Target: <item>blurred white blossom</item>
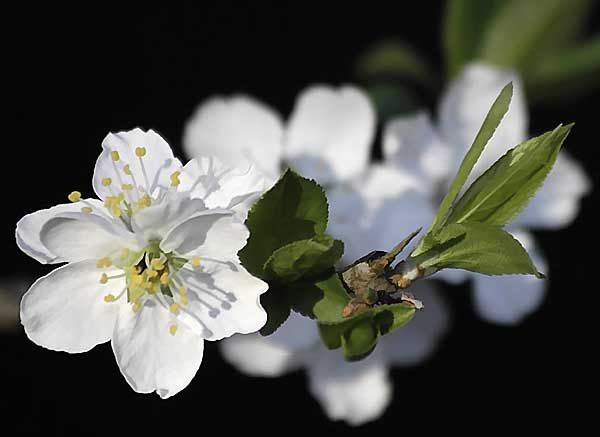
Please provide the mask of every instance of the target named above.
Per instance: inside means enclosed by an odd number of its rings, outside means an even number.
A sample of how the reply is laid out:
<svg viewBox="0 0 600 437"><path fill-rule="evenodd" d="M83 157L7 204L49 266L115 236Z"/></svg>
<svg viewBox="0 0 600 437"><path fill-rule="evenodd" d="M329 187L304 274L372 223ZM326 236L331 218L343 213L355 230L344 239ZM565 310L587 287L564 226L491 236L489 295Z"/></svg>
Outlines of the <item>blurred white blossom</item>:
<svg viewBox="0 0 600 437"><path fill-rule="evenodd" d="M247 209L246 201L264 188L264 184L252 169L242 172L224 166L212 158L204 158L182 165L163 138L153 131L134 130L107 135L93 175L93 188L100 199L83 199L77 190L68 195L70 202L24 216L17 224L16 241L24 252L44 264L67 263L34 282L21 301L20 318L27 335L34 343L52 350L81 353L110 340L120 370L132 388L139 393L157 392L163 399L176 394L189 384L202 362L204 340L218 340L236 333L253 333L264 325L266 316L258 297L267 290L267 284L249 274L239 263L237 253L246 243L248 231L242 220Z"/></svg>

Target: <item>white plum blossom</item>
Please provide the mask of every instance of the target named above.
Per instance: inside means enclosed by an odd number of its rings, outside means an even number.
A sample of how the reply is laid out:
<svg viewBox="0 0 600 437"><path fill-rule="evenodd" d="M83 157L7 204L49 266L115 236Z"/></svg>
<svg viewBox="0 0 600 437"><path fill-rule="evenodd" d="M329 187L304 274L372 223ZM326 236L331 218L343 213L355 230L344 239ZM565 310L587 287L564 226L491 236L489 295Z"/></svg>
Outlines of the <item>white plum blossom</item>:
<svg viewBox="0 0 600 437"><path fill-rule="evenodd" d="M478 63L467 66L459 77L450 84L440 101L438 127L434 126L428 114L424 112L391 120L384 128L383 137L384 168L389 174L387 185L410 184L418 193L418 201L407 203L401 198L396 201L396 210L410 210L412 214L429 214L432 209L421 207L427 203L437 207L480 127L487 112L502 88L509 82L513 81L514 93L510 108L482 154L470 178L471 182L510 149L528 138L528 116L523 87L518 77L514 73ZM558 229L569 224L577 216L580 200L591 188L582 166L563 150L559 154L555 165L543 186L518 218L507 229L524 245L539 270L547 272L546 262L536 245L535 240L529 229ZM436 276L454 283L468 278L472 280L476 312L485 320L501 324L517 324L541 304L548 283L526 275L494 277L457 270L444 270ZM384 210L373 212L380 227L372 232L385 235L396 232L395 217ZM388 197L385 202L388 208L394 209Z"/></svg>
<svg viewBox="0 0 600 437"><path fill-rule="evenodd" d="M249 233L243 222L250 201L265 188L264 181L252 168L242 171L229 168L212 158L201 158L183 166L164 139L152 130L135 129L106 136L94 170L93 187L100 200L82 197L76 190L68 196L71 202L27 215L18 222L16 232L17 245L27 254L42 263L64 264L38 280L31 286L21 301L20 318L27 335L34 343L52 350L76 353L88 351L98 344L110 341L120 370L131 387L139 393L157 392L161 398L169 398L190 384L202 361L204 340L217 340L239 333L253 333L264 325L266 316L258 297L268 289L267 284L249 274L240 264L236 253L245 245Z"/></svg>
<svg viewBox="0 0 600 437"><path fill-rule="evenodd" d="M298 98L287 125L283 125L278 114L264 104L244 95L227 98L216 97L202 103L186 125L183 144L190 157L213 154L230 163L247 166L249 162L276 178L285 164L297 169L304 176L312 177L328 188L330 216L329 232L346 242L344 262L350 263L374 249L384 248L399 241L416 228L427 224L433 214L433 206L415 190L409 177L404 183L399 183L400 171L370 164L370 150L375 131L375 114L368 97L358 88L347 86L336 88L320 85L307 88ZM323 406L328 417L355 425L376 419L385 410L392 396L392 384L388 377L388 367L394 365L414 365L430 356L448 324L448 315L433 281L425 281L418 289L419 299L423 299L427 308L405 327L386 337L370 357L358 363L348 363L342 359L340 351L329 351L321 344L314 321L293 314L273 335L264 338L259 335L235 336L221 343L223 355L244 373L274 377L297 368L305 368L309 375L310 390ZM393 236L372 232L378 228L375 211L386 210L396 221L397 227ZM385 199L391 196L402 201L386 203ZM404 205L419 205L405 210ZM387 183L391 177L394 186Z"/></svg>

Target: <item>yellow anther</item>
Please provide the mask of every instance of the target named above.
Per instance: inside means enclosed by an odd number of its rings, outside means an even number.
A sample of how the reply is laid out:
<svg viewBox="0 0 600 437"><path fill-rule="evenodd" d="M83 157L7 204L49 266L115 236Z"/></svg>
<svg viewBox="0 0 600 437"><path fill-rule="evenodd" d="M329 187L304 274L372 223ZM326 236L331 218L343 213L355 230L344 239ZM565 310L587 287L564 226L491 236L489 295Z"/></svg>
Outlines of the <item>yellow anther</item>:
<svg viewBox="0 0 600 437"><path fill-rule="evenodd" d="M171 335L175 335L177 330L177 325L173 324L171 324L169 328L169 331Z"/></svg>
<svg viewBox="0 0 600 437"><path fill-rule="evenodd" d="M133 185L131 184L122 184L121 188L125 191L129 191L133 190Z"/></svg>
<svg viewBox="0 0 600 437"><path fill-rule="evenodd" d="M151 204L151 199L149 195L147 194L145 194L145 195L141 197L138 203L141 207L149 207Z"/></svg>
<svg viewBox="0 0 600 437"><path fill-rule="evenodd" d="M163 262L158 258L154 258L151 262L151 266L153 270L158 271L165 269L163 268L165 267Z"/></svg>
<svg viewBox="0 0 600 437"><path fill-rule="evenodd" d="M131 283L135 286L140 286L144 281L142 276L137 274L131 276Z"/></svg>
<svg viewBox="0 0 600 437"><path fill-rule="evenodd" d="M194 268L199 267L200 265L200 258L197 256L193 256L191 260L191 263Z"/></svg>
<svg viewBox="0 0 600 437"><path fill-rule="evenodd" d="M72 202L76 202L80 200L81 197L81 193L77 191L72 191L68 196L68 200Z"/></svg>
<svg viewBox="0 0 600 437"><path fill-rule="evenodd" d="M91 213L93 211L91 207L89 207L85 206L87 207L82 207L81 210L82 212L87 213Z"/></svg>
<svg viewBox="0 0 600 437"><path fill-rule="evenodd" d="M136 156L140 157L140 158L146 155L146 148L144 147L136 147L135 152Z"/></svg>
<svg viewBox="0 0 600 437"><path fill-rule="evenodd" d="M122 213L122 211L117 205L111 207L111 211L114 216L118 218L121 217Z"/></svg>
<svg viewBox="0 0 600 437"><path fill-rule="evenodd" d="M188 300L185 296L181 296L180 300L181 304L186 305L188 304Z"/></svg>
<svg viewBox="0 0 600 437"><path fill-rule="evenodd" d="M123 170L126 175L130 175L132 174L129 164L126 164L123 168Z"/></svg>
<svg viewBox="0 0 600 437"><path fill-rule="evenodd" d="M112 151L111 154L111 159L114 161L118 161L120 158L118 151Z"/></svg>
<svg viewBox="0 0 600 437"><path fill-rule="evenodd" d="M125 198L125 197L124 193L120 192L119 192L117 196L117 199L118 203L122 202Z"/></svg>
<svg viewBox="0 0 600 437"><path fill-rule="evenodd" d="M117 198L114 196L108 196L105 198L104 205L106 208L110 208L115 204L117 203Z"/></svg>
<svg viewBox="0 0 600 437"><path fill-rule="evenodd" d="M112 179L108 177L107 178L103 178L101 182L103 186L107 187L111 185L112 183Z"/></svg>
<svg viewBox="0 0 600 437"><path fill-rule="evenodd" d="M121 258L124 259L128 257L130 253L130 250L127 248L123 248L121 251Z"/></svg>
<svg viewBox="0 0 600 437"><path fill-rule="evenodd" d="M160 280L161 284L166 285L169 283L169 274L167 273L163 273L160 278Z"/></svg>
<svg viewBox="0 0 600 437"><path fill-rule="evenodd" d="M136 300L134 303L132 308L133 312L138 312L141 307L141 306L140 302Z"/></svg>
<svg viewBox="0 0 600 437"><path fill-rule="evenodd" d="M187 295L187 289L184 287L179 287L179 293L183 296Z"/></svg>
<svg viewBox="0 0 600 437"><path fill-rule="evenodd" d="M155 278L158 274L157 272L151 269L147 269L146 272L148 278L150 279Z"/></svg>
<svg viewBox="0 0 600 437"><path fill-rule="evenodd" d="M108 277L106 273L104 273L101 275L100 282L102 284L106 284L108 281Z"/></svg>
<svg viewBox="0 0 600 437"><path fill-rule="evenodd" d="M150 290L152 288L153 284L150 282L146 282L148 281L141 283L142 288L146 290Z"/></svg>
<svg viewBox="0 0 600 437"><path fill-rule="evenodd" d="M108 303L110 302L114 302L115 300L115 296L111 294L108 294L103 297L104 301Z"/></svg>
<svg viewBox="0 0 600 437"><path fill-rule="evenodd" d="M160 291L160 287L158 283L153 283L153 286L151 290L152 294L157 293Z"/></svg>
<svg viewBox="0 0 600 437"><path fill-rule="evenodd" d="M171 182L171 186L177 187L175 186L177 186L181 183L179 179L179 175L182 173L180 171L176 171L172 173L170 177Z"/></svg>
<svg viewBox="0 0 600 437"><path fill-rule="evenodd" d="M132 266L129 268L129 272L131 275L135 275L140 273L141 269L139 266Z"/></svg>
<svg viewBox="0 0 600 437"><path fill-rule="evenodd" d="M170 312L174 314L178 311L179 307L180 306L176 303L172 303L169 308Z"/></svg>
<svg viewBox="0 0 600 437"><path fill-rule="evenodd" d="M107 257L103 257L97 261L97 266L98 268L109 267L112 265L112 261Z"/></svg>

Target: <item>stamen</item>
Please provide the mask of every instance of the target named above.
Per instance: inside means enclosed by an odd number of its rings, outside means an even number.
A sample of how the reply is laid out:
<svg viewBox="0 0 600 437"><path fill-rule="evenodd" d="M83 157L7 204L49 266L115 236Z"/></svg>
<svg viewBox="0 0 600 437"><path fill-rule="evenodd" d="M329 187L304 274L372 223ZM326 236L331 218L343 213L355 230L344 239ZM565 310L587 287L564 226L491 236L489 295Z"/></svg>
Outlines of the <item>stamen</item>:
<svg viewBox="0 0 600 437"><path fill-rule="evenodd" d="M108 281L108 275L106 273L102 273L100 280L101 285L102 284L106 284Z"/></svg>
<svg viewBox="0 0 600 437"><path fill-rule="evenodd" d="M133 185L131 184L123 184L121 187L123 191L129 191L133 190Z"/></svg>
<svg viewBox="0 0 600 437"><path fill-rule="evenodd" d="M132 175L132 174L129 164L125 164L127 165L124 165L123 170L126 175Z"/></svg>
<svg viewBox="0 0 600 437"><path fill-rule="evenodd" d="M97 261L97 268L110 267L112 264L112 262L109 257L103 257Z"/></svg>
<svg viewBox="0 0 600 437"><path fill-rule="evenodd" d="M182 295L180 297L180 303L184 305L187 305L188 303L188 298L187 300L186 296Z"/></svg>
<svg viewBox="0 0 600 437"><path fill-rule="evenodd" d="M132 285L136 286L140 286L144 281L142 276L138 274L135 274L131 276L131 281Z"/></svg>
<svg viewBox="0 0 600 437"><path fill-rule="evenodd" d="M177 330L177 325L175 324L171 324L169 328L169 330L170 334L174 336L176 334Z"/></svg>
<svg viewBox="0 0 600 437"><path fill-rule="evenodd" d="M78 191L72 191L68 196L68 200L74 203L80 200L81 196L81 193Z"/></svg>
<svg viewBox="0 0 600 437"><path fill-rule="evenodd" d="M118 161L120 158L118 151L112 151L111 153L111 157L112 161Z"/></svg>
<svg viewBox="0 0 600 437"><path fill-rule="evenodd" d="M153 270L159 271L164 269L164 263L158 258L153 258L151 262L151 266Z"/></svg>
<svg viewBox="0 0 600 437"><path fill-rule="evenodd" d="M112 184L112 179L109 177L105 178L103 178L101 182L103 186L108 187Z"/></svg>
<svg viewBox="0 0 600 437"><path fill-rule="evenodd" d="M146 155L146 148L144 147L136 147L135 152L136 156L140 157L140 158Z"/></svg>
<svg viewBox="0 0 600 437"><path fill-rule="evenodd" d="M112 294L108 294L104 296L104 301L108 303L113 302L116 300L115 296Z"/></svg>
<svg viewBox="0 0 600 437"><path fill-rule="evenodd" d="M163 273L160 278L160 280L161 284L166 285L169 283L169 274L167 273Z"/></svg>
<svg viewBox="0 0 600 437"><path fill-rule="evenodd" d="M111 212L116 218L120 218L122 214L122 211L120 207L116 206L112 206L111 208Z"/></svg>
<svg viewBox="0 0 600 437"><path fill-rule="evenodd" d="M148 278L150 279L154 278L158 276L158 272L154 270L150 269L148 269L144 272L146 272Z"/></svg>
<svg viewBox="0 0 600 437"><path fill-rule="evenodd" d="M147 193L140 198L139 202L138 202L141 207L149 207L151 204L151 198Z"/></svg>
<svg viewBox="0 0 600 437"><path fill-rule="evenodd" d="M182 296L186 296L187 294L187 289L185 287L181 286L178 290L179 292Z"/></svg>
<svg viewBox="0 0 600 437"><path fill-rule="evenodd" d="M180 306L176 303L172 303L169 307L170 312L174 314L178 311L179 307Z"/></svg>
<svg viewBox="0 0 600 437"><path fill-rule="evenodd" d="M195 268L199 267L200 265L200 258L197 256L193 256L191 259L191 265Z"/></svg>
<svg viewBox="0 0 600 437"><path fill-rule="evenodd" d="M93 211L91 207L85 206L87 207L82 207L81 210L82 212L87 213L91 213Z"/></svg>
<svg viewBox="0 0 600 437"><path fill-rule="evenodd" d="M133 305L132 309L134 313L137 313L141 307L139 300L136 300Z"/></svg>
<svg viewBox="0 0 600 437"><path fill-rule="evenodd" d="M182 173L179 171L175 171L170 175L171 185L171 186L176 187L181 183L179 176Z"/></svg>

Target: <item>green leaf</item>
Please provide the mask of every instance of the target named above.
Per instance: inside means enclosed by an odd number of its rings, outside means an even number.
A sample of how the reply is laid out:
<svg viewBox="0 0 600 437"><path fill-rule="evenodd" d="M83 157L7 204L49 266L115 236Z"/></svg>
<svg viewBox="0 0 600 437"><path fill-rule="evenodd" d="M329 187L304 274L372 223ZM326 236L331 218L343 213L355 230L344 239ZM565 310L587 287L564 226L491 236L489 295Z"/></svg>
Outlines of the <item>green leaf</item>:
<svg viewBox="0 0 600 437"><path fill-rule="evenodd" d="M349 361L355 361L364 358L373 351L377 343L379 336L379 331L372 321L371 319L366 318L360 320L345 331L341 337L341 342L344 358Z"/></svg>
<svg viewBox="0 0 600 437"><path fill-rule="evenodd" d="M315 276L332 267L335 263L342 256L344 247L343 243L326 235L318 235L310 239L296 241L274 251L273 253L265 263L263 270L267 273L277 277L287 282L292 282L302 277Z"/></svg>
<svg viewBox="0 0 600 437"><path fill-rule="evenodd" d="M517 216L525 207L543 183L553 166L561 146L570 131L572 124L564 127L560 126L554 130L537 137L530 139L510 150L475 181L457 203L447 221L449 223L478 222L500 226L507 224Z"/></svg>
<svg viewBox="0 0 600 437"><path fill-rule="evenodd" d="M286 288L286 292L287 300L294 310L306 316L317 319L320 323L325 324L341 323L347 321L342 316L342 310L350 300L350 298L337 273L333 272L334 273L322 280L298 282L292 284Z"/></svg>
<svg viewBox="0 0 600 437"><path fill-rule="evenodd" d="M437 82L437 78L433 70L422 58L417 52L407 45L397 41L386 41L378 44L371 48L362 55L357 62L357 74L363 79L369 81L384 79L393 79L398 80L403 79L403 83L408 79L429 89L435 88Z"/></svg>
<svg viewBox="0 0 600 437"><path fill-rule="evenodd" d="M477 56L482 40L482 36L489 22L505 0L448 0L446 6L443 27L443 43L447 69L451 78L460 72L463 66Z"/></svg>
<svg viewBox="0 0 600 437"><path fill-rule="evenodd" d="M497 226L480 223L463 223L461 224L448 224L437 233L434 238L437 244L427 253L423 254L416 258L416 263L425 268L434 267L438 269L445 268L456 268L489 275L518 274L532 274L538 277L544 277L535 267L528 254L518 241L511 235Z"/></svg>
<svg viewBox="0 0 600 437"><path fill-rule="evenodd" d="M314 181L302 177L293 171L288 169L276 184L266 193L262 196L249 212L246 223L250 231L250 236L246 245L239 253L242 264L251 274L262 278L267 276L263 267L274 251L290 243L300 240L310 239L316 235L323 234L327 226L328 210L327 200L322 188Z"/></svg>
<svg viewBox="0 0 600 437"><path fill-rule="evenodd" d="M513 86L510 82L502 90L490 109L480 129L475 138L473 143L462 161L458 171L439 207L437 212L429 229L428 234L435 234L444 223L451 210L454 203L469 175L483 151L485 146L494 133L508 109L513 93ZM417 255L424 252L430 248L427 246L428 238L423 238L413 253Z"/></svg>
<svg viewBox="0 0 600 437"><path fill-rule="evenodd" d="M260 335L267 336L273 333L286 321L290 314L290 307L285 298L285 294L281 290L271 289L266 293L262 294L260 297L261 304L267 313L267 322L260 331Z"/></svg>
<svg viewBox="0 0 600 437"><path fill-rule="evenodd" d="M570 32L572 9L580 7L579 4L587 3L586 0L510 0L505 2L491 21L485 34L479 56L481 60L503 67L520 68L533 62L536 52L546 44L550 34L554 34L555 30L564 29L563 37ZM570 21L568 26L562 24L565 20Z"/></svg>

